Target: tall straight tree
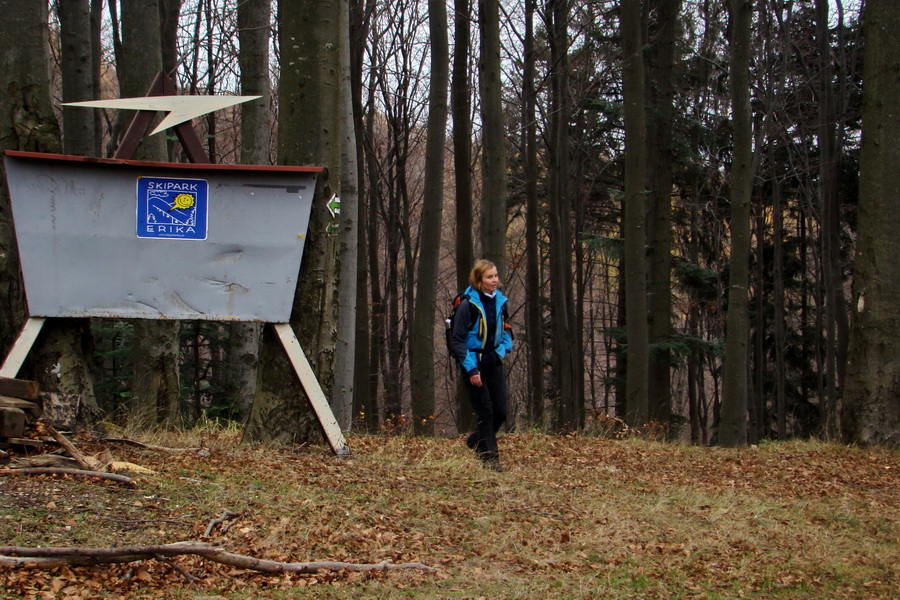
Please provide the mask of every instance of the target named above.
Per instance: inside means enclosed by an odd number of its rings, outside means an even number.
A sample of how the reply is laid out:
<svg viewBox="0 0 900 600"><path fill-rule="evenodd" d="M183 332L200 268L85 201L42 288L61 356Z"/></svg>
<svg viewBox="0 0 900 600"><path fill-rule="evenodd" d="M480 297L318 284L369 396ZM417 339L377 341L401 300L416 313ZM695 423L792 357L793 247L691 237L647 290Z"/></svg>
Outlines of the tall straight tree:
<svg viewBox="0 0 900 600"><path fill-rule="evenodd" d="M816 0L816 32L819 64L817 86L819 173L819 198L821 207L823 251L826 318L826 383L825 406L826 431L830 439L836 437L838 429L837 407L846 366L849 326L841 261L841 217L839 192L840 180L840 159L839 122L834 91L834 60L831 46L829 18L829 0Z"/></svg>
<svg viewBox="0 0 900 600"><path fill-rule="evenodd" d="M63 103L94 100L94 91L93 60L91 28L91 9L90 0L74 0L59 3L58 10L60 26L62 87L62 99ZM77 107L64 106L62 110L64 131L63 140L64 153L85 156L93 156L95 148L95 121L96 111Z"/></svg>
<svg viewBox="0 0 900 600"><path fill-rule="evenodd" d="M570 163L568 128L571 105L568 88L569 52L568 22L569 18L569 4L567 0L549 0L545 6L550 52L549 94L550 116L548 139L549 183L549 216L551 303L551 317L553 353L553 385L557 411L555 416L558 428L578 430L583 422L582 371L582 357L577 353L575 341L578 337L576 331L579 317L575 315L572 258L573 254L572 211L569 187Z"/></svg>
<svg viewBox="0 0 900 600"><path fill-rule="evenodd" d="M0 45L4 50L0 59L0 74L4 82L5 93L0 95L0 150L18 150L56 152L60 150L59 126L54 117L49 89L48 54L47 3L42 0L0 0L0 7L3 17L0 21ZM19 258L13 225L5 173L0 164L0 305L5 316L0 321L0 349L5 357L28 315L19 268Z"/></svg>
<svg viewBox="0 0 900 600"><path fill-rule="evenodd" d="M179 418L180 381L179 376L179 339L180 323L176 321L160 321L140 319L134 322L134 341L133 354L134 374L133 381L134 417L147 424L165 421L173 425ZM122 0L121 5L122 49L119 67L121 97L143 97L156 76L162 69L162 47L159 0ZM167 156L164 136L159 134L144 138L134 158L145 160L164 161Z"/></svg>
<svg viewBox="0 0 900 600"><path fill-rule="evenodd" d="M472 174L472 128L469 60L470 56L471 8L469 0L454 0L454 47L451 82L450 107L452 118L452 130L455 195L455 242L457 278L456 282L457 290L464 290L468 284L468 274L474 263L474 220ZM469 403L464 385L459 380L456 392L457 426L460 431L470 430L474 424L474 414Z"/></svg>
<svg viewBox="0 0 900 600"><path fill-rule="evenodd" d="M645 90L641 0L621 0L620 26L623 51L623 85L625 132L625 156L624 245L627 356L626 385L626 423L633 427L645 425L649 420L648 379L649 367L649 338L647 314L646 253L646 163L647 159L645 101Z"/></svg>
<svg viewBox="0 0 900 600"><path fill-rule="evenodd" d="M91 370L92 362L87 349L92 347L87 319L51 319L45 325L33 353L34 378L39 382L42 392L45 414L52 415L57 426L73 427L77 422L86 425L100 414L95 395ZM63 102L93 100L93 84L91 40L91 13L89 0L75 0L58 4L60 27ZM63 107L63 151L68 154L87 156L93 155L95 147L94 111L68 107Z"/></svg>
<svg viewBox="0 0 900 600"><path fill-rule="evenodd" d="M671 411L671 353L667 347L672 329L672 214L673 149L672 136L674 117L674 81L673 77L681 0L651 0L657 17L651 26L647 73L649 104L652 108L648 114L648 142L647 146L649 171L648 218L647 228L649 262L648 266L649 341L654 350L650 355L648 386L649 420L667 425Z"/></svg>
<svg viewBox="0 0 900 600"><path fill-rule="evenodd" d="M340 4L327 0L297 3L279 0L277 21L281 69L279 85L278 162L285 165L316 165L328 168L318 178L291 319L291 323L328 397L333 384L333 366L336 338L338 272L336 223L327 206L327 201L338 194L341 163ZM299 382L271 328L265 328L262 338L256 395L243 438L247 442L272 440L286 443L311 441L320 438L320 429Z"/></svg>
<svg viewBox="0 0 900 600"><path fill-rule="evenodd" d="M752 146L752 117L750 107L749 70L750 66L752 6L750 0L730 0L730 84L732 103L733 160L730 177L731 193L731 249L729 263L729 279L725 351L723 370L723 391L719 428L719 444L728 447L745 446L747 442L748 406L747 374L748 364L750 225L750 203L753 183Z"/></svg>
<svg viewBox="0 0 900 600"><path fill-rule="evenodd" d="M247 0L237 4L237 13L241 94L261 97L241 104L241 137L240 160L243 164L269 164L271 160L272 124L269 50L272 15L272 0ZM236 402L245 418L249 415L256 386L260 333L260 324L248 323L230 323L226 359L235 383Z"/></svg>
<svg viewBox="0 0 900 600"><path fill-rule="evenodd" d="M435 305L440 254L440 244L428 242L440 238L444 187L445 134L448 115L449 53L449 36L445 0L429 0L429 29L431 46L430 93L425 157L424 190L421 224L422 243L417 268L416 294L410 344L412 408L415 430L420 433L432 434L434 430L435 399L434 378L434 339Z"/></svg>
<svg viewBox="0 0 900 600"><path fill-rule="evenodd" d="M340 220L338 258L340 266L339 279L341 283L338 299L338 313L332 406L338 424L345 430L350 430L353 415L355 349L356 345L357 270L357 253L360 236L359 232L357 143L353 103L352 68L350 34L350 0L340 0L340 102L340 160Z"/></svg>
<svg viewBox="0 0 900 600"><path fill-rule="evenodd" d="M866 47L864 52L863 125L858 230L854 282L853 324L851 331L847 386L841 423L843 437L848 443L899 445L900 441L900 352L900 314L897 309L900 298L900 238L896 235L896 221L888 216L900 214L900 171L897 167L897 158L900 154L900 72L897 67L900 50L900 5L893 0L867 0L864 15Z"/></svg>
<svg viewBox="0 0 900 600"><path fill-rule="evenodd" d="M483 176L481 210L481 227L482 255L496 265L502 281L506 276L507 191L506 187L507 169L505 125L502 97L502 70L500 28L500 0L479 0L479 20L481 36L481 52L479 74L479 85L481 98L483 151Z"/></svg>
<svg viewBox="0 0 900 600"><path fill-rule="evenodd" d="M543 336L542 325L541 260L539 243L540 217L537 185L538 180L536 67L537 53L535 49L534 18L536 11L536 0L525 0L523 83L523 138L522 149L525 165L526 239L526 317L528 325L526 330L528 349L529 396L527 403L527 420L533 426L543 425L544 367Z"/></svg>

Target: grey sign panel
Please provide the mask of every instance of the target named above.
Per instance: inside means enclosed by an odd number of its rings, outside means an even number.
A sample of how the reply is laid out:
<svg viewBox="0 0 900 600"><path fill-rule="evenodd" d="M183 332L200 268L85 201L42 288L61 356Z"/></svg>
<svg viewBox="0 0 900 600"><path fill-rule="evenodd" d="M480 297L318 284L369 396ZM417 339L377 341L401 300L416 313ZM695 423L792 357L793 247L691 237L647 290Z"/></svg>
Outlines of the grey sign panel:
<svg viewBox="0 0 900 600"><path fill-rule="evenodd" d="M159 163L97 159L7 151L5 163L13 215L30 315L37 317L91 317L226 320L285 322L289 320L319 168L299 167L265 167Z"/></svg>

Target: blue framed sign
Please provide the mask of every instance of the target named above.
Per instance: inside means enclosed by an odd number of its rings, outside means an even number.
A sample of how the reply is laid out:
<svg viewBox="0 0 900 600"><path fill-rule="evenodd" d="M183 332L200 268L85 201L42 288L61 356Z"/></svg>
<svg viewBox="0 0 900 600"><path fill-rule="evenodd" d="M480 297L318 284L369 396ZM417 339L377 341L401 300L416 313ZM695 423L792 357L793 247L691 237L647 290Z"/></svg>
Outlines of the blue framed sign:
<svg viewBox="0 0 900 600"><path fill-rule="evenodd" d="M208 225L209 185L207 180L159 177L139 177L137 181L137 218L136 233L139 238L203 240L207 239Z"/></svg>

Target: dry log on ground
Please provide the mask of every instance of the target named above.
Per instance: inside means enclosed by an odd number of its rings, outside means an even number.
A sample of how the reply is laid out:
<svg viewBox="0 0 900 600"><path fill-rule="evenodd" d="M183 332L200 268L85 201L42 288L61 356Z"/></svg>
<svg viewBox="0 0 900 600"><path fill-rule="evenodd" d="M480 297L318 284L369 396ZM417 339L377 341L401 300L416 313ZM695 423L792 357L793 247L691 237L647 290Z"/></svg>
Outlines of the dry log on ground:
<svg viewBox="0 0 900 600"><path fill-rule="evenodd" d="M72 458L55 454L44 454L28 457L18 457L11 460L9 464L9 468L14 469L42 468L50 468L77 469L77 462Z"/></svg>
<svg viewBox="0 0 900 600"><path fill-rule="evenodd" d="M138 487L132 478L122 475L95 471L66 468L26 468L24 469L0 469L0 476L7 475L42 475L46 474L55 475L70 475L77 478L97 478L117 482L133 488Z"/></svg>
<svg viewBox="0 0 900 600"><path fill-rule="evenodd" d="M311 574L321 570L334 571L366 571L419 570L432 573L438 569L417 562L409 563L390 563L386 561L375 564L361 564L332 561L294 562L283 562L261 559L228 552L220 547L200 542L178 542L171 544L113 548L52 547L48 548L0 547L0 566L15 568L25 567L50 568L66 565L71 566L81 566L97 564L130 562L182 555L196 555L223 565L266 573L290 573Z"/></svg>
<svg viewBox="0 0 900 600"><path fill-rule="evenodd" d="M154 445L125 438L106 437L98 439L99 442L124 444L142 448L166 452L178 453L185 452L195 452L200 450L203 448L172 448Z"/></svg>

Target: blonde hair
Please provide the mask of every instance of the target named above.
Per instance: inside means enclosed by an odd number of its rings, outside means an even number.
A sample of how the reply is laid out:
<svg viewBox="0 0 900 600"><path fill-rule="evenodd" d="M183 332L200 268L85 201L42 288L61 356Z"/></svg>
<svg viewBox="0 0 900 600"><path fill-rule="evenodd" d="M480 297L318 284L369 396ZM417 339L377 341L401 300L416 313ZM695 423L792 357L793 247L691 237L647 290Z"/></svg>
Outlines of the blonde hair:
<svg viewBox="0 0 900 600"><path fill-rule="evenodd" d="M492 262L485 259L478 259L470 272L469 280L472 287L480 292L482 288L482 279L485 274L497 266Z"/></svg>

